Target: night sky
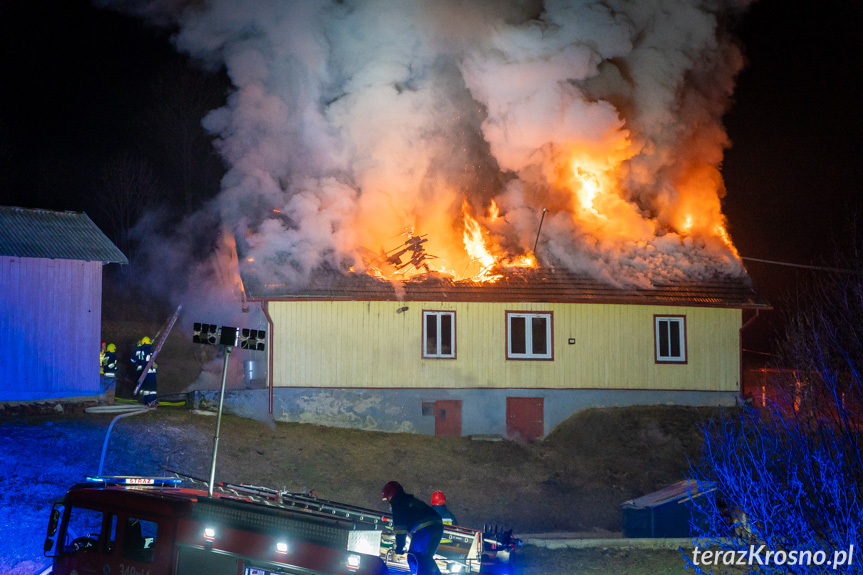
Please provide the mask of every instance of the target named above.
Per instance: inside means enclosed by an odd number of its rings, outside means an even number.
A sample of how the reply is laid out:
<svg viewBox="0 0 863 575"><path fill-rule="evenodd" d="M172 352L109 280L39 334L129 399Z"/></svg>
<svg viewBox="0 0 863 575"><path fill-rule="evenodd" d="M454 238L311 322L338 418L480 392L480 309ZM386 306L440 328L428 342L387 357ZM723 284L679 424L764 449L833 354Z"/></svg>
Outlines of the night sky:
<svg viewBox="0 0 863 575"><path fill-rule="evenodd" d="M182 177L175 163L176 126L159 114L159 104L184 99L180 85L207 86L207 94L179 107L193 120L223 103L229 83L219 71L204 73L188 66L187 58L176 53L170 43L170 32L111 11L96 9L81 0L6 0L0 6L0 204L87 212L98 224L103 225L96 189L103 167L111 158L126 155L147 157L164 192L163 199L175 214L199 205L217 191L221 166L213 151L205 153L195 173L193 198L179 198ZM857 1L791 2L784 0L764 0L755 3L734 27L748 58L724 122L734 146L726 151L723 172L727 189L724 207L730 234L743 258L830 266L852 244L852 225L863 204L863 25L863 4ZM759 319L745 345L764 349L764 338L779 322L786 296L814 273L825 273L743 260L758 289L777 305L777 311ZM207 141L201 129L193 138Z"/></svg>

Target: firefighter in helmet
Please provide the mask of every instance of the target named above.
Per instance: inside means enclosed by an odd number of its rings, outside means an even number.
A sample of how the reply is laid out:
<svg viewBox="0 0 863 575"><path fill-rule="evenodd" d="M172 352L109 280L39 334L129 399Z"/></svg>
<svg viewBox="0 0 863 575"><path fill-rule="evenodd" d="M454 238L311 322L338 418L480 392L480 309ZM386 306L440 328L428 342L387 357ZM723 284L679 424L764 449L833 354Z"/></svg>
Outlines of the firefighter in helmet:
<svg viewBox="0 0 863 575"><path fill-rule="evenodd" d="M140 397L139 401L149 407L154 407L158 404L156 400L157 394L157 366L154 361L150 366L140 388L139 393ZM152 343L150 338L145 335L141 340L132 358L132 362L136 368L137 381L139 381L142 373L152 357Z"/></svg>
<svg viewBox="0 0 863 575"><path fill-rule="evenodd" d="M431 506L441 517L444 525L458 525L456 518L451 511L447 508L445 494L441 491L435 491L431 497Z"/></svg>
<svg viewBox="0 0 863 575"><path fill-rule="evenodd" d="M102 374L101 378L102 390L102 396L100 400L113 405L115 395L118 367L116 355L116 345L112 343L106 345L104 352L101 355L101 366Z"/></svg>
<svg viewBox="0 0 863 575"><path fill-rule="evenodd" d="M106 349L106 343L103 338L100 342L100 376L104 376L104 361Z"/></svg>
<svg viewBox="0 0 863 575"><path fill-rule="evenodd" d="M395 544L394 553L403 554L408 533L411 539L408 551L417 560L417 575L441 575L434 559L434 555L440 543L443 532L443 525L440 515L430 506L404 491L403 487L397 481L390 481L382 489L382 500L389 502L392 510L393 520L393 529L395 536Z"/></svg>

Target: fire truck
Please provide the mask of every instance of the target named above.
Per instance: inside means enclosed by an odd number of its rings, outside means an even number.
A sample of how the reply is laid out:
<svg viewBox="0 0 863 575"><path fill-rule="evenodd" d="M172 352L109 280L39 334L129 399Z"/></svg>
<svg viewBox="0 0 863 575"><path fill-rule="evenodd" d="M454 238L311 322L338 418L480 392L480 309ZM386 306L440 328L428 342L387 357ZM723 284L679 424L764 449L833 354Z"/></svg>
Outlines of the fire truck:
<svg viewBox="0 0 863 575"><path fill-rule="evenodd" d="M62 499L53 504L43 551L54 561L46 573L58 575L262 575L292 574L313 575L374 575L411 572L410 557L393 555L392 515L380 511L321 499L309 495L239 484L220 484L216 489L202 489L197 481L181 477L92 477L70 488ZM446 525L436 559L442 573L513 574L512 555L519 542L512 534L493 527L481 530Z"/></svg>

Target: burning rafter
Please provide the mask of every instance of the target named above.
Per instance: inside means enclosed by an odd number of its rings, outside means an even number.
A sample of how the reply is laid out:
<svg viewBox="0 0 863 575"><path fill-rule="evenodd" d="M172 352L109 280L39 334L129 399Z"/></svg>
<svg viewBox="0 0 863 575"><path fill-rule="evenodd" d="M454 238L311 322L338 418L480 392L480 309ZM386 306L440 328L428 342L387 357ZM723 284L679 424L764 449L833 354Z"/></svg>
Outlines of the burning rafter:
<svg viewBox="0 0 863 575"><path fill-rule="evenodd" d="M424 245L428 240L426 234L415 236L410 232L408 232L408 239L401 245L385 253L386 262L394 266L397 273L407 273L414 270L424 269L426 273L431 271L426 260L429 259L436 259L436 256L428 254L425 250ZM403 262L401 258L407 254L410 254L409 260Z"/></svg>

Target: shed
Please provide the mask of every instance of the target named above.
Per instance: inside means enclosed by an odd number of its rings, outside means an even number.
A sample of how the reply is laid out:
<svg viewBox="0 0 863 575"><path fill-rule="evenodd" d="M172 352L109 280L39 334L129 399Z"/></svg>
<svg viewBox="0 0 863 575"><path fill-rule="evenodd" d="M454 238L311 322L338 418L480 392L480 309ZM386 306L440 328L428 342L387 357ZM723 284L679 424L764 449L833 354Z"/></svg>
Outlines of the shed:
<svg viewBox="0 0 863 575"><path fill-rule="evenodd" d="M0 402L29 402L61 399L68 401L91 399L100 393L99 363L103 266L108 263L128 264L128 260L85 213L0 206Z"/></svg>

